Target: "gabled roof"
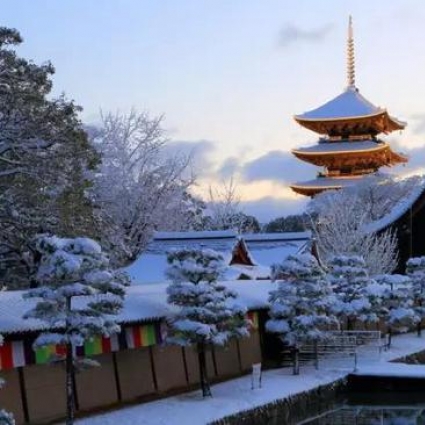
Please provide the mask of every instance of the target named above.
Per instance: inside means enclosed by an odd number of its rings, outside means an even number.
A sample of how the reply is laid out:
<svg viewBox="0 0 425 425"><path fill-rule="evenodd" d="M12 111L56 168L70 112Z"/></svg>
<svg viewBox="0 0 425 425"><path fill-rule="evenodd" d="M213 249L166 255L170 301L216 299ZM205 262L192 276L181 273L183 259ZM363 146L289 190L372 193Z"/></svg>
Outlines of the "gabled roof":
<svg viewBox="0 0 425 425"><path fill-rule="evenodd" d="M261 277L268 276L264 271L269 268L271 264L281 261L290 254L295 254L304 246L311 236L310 232L267 233L249 234L237 236L236 232L232 231L216 232L201 232L159 232L155 234L154 239L148 246L146 251L134 262L124 269L129 275L134 284L162 283L166 281L165 271L167 267L166 253L172 249L187 248L192 248L196 249L207 248L220 252L228 264L232 264L232 255L240 237L243 241L243 247L246 251L246 259L250 259L243 265L261 268ZM258 275L257 270L248 270L250 276ZM230 270L228 276L238 277Z"/></svg>
<svg viewBox="0 0 425 425"><path fill-rule="evenodd" d="M137 284L154 283L160 283L166 281L165 271L168 266L166 253L174 249L180 249L184 248L193 249L201 249L206 248L214 250L222 254L226 261L230 260L231 255L233 248L237 241L237 233L232 230L230 231L212 231L170 232L156 232L153 239L148 245L146 251L139 256L134 262L124 269L129 274L132 281Z"/></svg>

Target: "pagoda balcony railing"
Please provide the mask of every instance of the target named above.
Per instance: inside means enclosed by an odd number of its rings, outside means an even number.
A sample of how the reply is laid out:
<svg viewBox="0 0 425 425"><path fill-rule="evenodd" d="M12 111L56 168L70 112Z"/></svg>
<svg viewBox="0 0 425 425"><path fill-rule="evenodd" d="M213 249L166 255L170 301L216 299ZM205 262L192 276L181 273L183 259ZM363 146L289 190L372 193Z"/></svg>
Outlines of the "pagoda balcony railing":
<svg viewBox="0 0 425 425"><path fill-rule="evenodd" d="M344 141L359 141L370 140L374 140L376 139L374 135L368 134L364 134L360 135L350 135L346 137L340 135L319 137L319 143L339 142Z"/></svg>

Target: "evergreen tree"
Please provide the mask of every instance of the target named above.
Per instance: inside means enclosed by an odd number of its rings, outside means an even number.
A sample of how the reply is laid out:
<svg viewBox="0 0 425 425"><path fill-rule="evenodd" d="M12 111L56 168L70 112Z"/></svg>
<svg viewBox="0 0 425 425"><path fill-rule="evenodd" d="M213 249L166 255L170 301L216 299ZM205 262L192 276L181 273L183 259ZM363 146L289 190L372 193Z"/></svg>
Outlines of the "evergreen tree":
<svg viewBox="0 0 425 425"><path fill-rule="evenodd" d="M411 288L412 283L410 279L405 276L399 275L382 275L376 278L379 284L384 287L380 312L380 316L385 322L388 329L389 339L389 345L391 345L391 338L394 331L401 332L407 332L414 325L418 323L419 318L415 311Z"/></svg>
<svg viewBox="0 0 425 425"><path fill-rule="evenodd" d="M14 48L23 42L19 32L13 29L0 27L0 150L0 286L27 286L35 265L32 249L28 242L38 233L50 232L64 236L89 235L92 228L92 208L86 192L90 184L88 171L96 167L98 156L88 141L78 116L80 108L62 96L56 99L50 97L54 67L49 63L39 65L18 56Z"/></svg>
<svg viewBox="0 0 425 425"><path fill-rule="evenodd" d="M124 285L127 281L126 276L110 270L108 259L102 252L100 246L93 240L86 238L62 239L64 238L40 236L36 242L36 249L40 255L40 263L36 276L38 282L40 286L27 292L23 297L39 299L35 307L25 314L25 318L34 318L44 321L52 331L42 332L34 343L35 347L54 344L63 345L66 349L65 363L66 369L67 417L66 424L72 425L74 416L74 348L97 335L109 336L119 331L119 327L110 316L118 313L122 306L123 298L125 294Z"/></svg>
<svg viewBox="0 0 425 425"><path fill-rule="evenodd" d="M415 310L417 315L419 319L417 326L417 332L419 337L421 334L421 323L425 316L425 256L421 257L410 258L407 262L406 265L406 273L410 278L412 282L413 295Z"/></svg>
<svg viewBox="0 0 425 425"><path fill-rule="evenodd" d="M0 409L0 425L15 425L15 422L12 414L4 410L5 409ZM3 381L0 377L0 389L4 384L4 379ZM0 336L0 345L4 344L3 343L3 338L1 334Z"/></svg>
<svg viewBox="0 0 425 425"><path fill-rule="evenodd" d="M195 344L197 348L202 392L203 396L211 396L206 367L206 350L214 345L225 345L230 339L248 336L248 322L245 318L246 309L235 302L236 294L217 282L224 269L223 257L215 251L206 249L199 250L189 249L181 249L169 253L167 259L169 266L166 272L172 283L167 287L168 303L181 307L179 311L170 321L171 328L169 342L183 346Z"/></svg>
<svg viewBox="0 0 425 425"><path fill-rule="evenodd" d="M264 226L264 232L268 233L289 232L299 232L304 231L308 228L310 223L310 219L308 215L304 213L300 215L290 215L286 217L279 217L272 220Z"/></svg>
<svg viewBox="0 0 425 425"><path fill-rule="evenodd" d="M352 330L357 319L366 322L376 322L378 319L376 311L379 305L379 297L380 293L379 288L376 288L374 281L369 278L365 262L362 257L356 256L347 256L342 255L333 257L328 261L329 271L329 280L333 288L336 299L333 305L333 311L341 321L346 321L348 330Z"/></svg>
<svg viewBox="0 0 425 425"><path fill-rule="evenodd" d="M330 314L331 294L331 289L325 274L313 256L308 254L292 255L281 263L273 266L272 271L272 277L281 279L276 290L271 291L269 296L270 306L269 314L270 318L266 324L266 329L279 335L282 341L295 348L294 374L299 374L297 355L297 348L304 343L316 343L326 338L326 329L337 325L335 317Z"/></svg>

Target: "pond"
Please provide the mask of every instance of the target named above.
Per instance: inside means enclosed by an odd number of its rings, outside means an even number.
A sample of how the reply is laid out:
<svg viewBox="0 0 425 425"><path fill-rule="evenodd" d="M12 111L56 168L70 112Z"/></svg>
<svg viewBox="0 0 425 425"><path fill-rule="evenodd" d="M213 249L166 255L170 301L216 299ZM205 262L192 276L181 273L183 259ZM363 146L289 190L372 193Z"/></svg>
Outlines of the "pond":
<svg viewBox="0 0 425 425"><path fill-rule="evenodd" d="M393 393L374 393L348 394L346 400L338 402L328 410L315 415L307 419L297 422L297 425L390 425L425 425L425 393ZM275 418L275 424L283 425L284 423Z"/></svg>

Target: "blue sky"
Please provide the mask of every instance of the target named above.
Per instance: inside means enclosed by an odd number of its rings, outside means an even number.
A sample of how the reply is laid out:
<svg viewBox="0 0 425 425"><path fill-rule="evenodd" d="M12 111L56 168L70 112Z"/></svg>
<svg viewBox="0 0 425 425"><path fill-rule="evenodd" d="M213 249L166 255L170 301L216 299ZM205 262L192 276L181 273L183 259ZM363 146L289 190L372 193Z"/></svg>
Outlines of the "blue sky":
<svg viewBox="0 0 425 425"><path fill-rule="evenodd" d="M416 170L422 167L425 125L425 3L421 0L321 0L264 1L246 0L71 0L2 0L2 25L16 27L26 40L19 50L21 54L38 62L49 60L56 66L55 93L64 92L85 108L82 117L86 122L97 121L99 109L128 111L131 107L149 111L154 115L165 114L165 127L176 148L194 152L195 166L199 174L199 191L233 173L248 211L255 212L263 219L303 210L305 201L289 192L288 182L313 178L316 171L314 167L302 164L290 155L290 148L315 143L316 135L296 125L291 116L318 106L341 92L345 86L345 49L348 15L353 14L356 55L356 82L362 94L377 105L387 107L391 114L408 121L409 127L403 133L387 136L399 149L412 155L411 166L400 172Z"/></svg>

